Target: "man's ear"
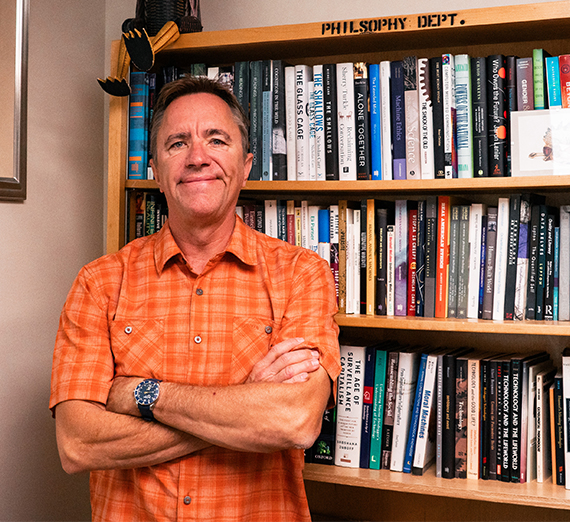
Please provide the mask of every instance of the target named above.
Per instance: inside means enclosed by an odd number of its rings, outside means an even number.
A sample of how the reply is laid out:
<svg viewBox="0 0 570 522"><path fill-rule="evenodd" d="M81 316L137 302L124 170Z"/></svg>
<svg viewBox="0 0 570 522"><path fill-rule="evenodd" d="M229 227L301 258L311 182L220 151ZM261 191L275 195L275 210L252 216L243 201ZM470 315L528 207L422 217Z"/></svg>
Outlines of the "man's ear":
<svg viewBox="0 0 570 522"><path fill-rule="evenodd" d="M253 155L252 153L248 153L245 159L244 164L244 176L243 183L242 187L245 187L245 185L248 179L252 166L253 159Z"/></svg>
<svg viewBox="0 0 570 522"><path fill-rule="evenodd" d="M164 192L161 186L161 181L159 173L159 170L155 164L153 159L152 158L149 160L149 164L153 172L153 175L155 180L159 186L160 192Z"/></svg>

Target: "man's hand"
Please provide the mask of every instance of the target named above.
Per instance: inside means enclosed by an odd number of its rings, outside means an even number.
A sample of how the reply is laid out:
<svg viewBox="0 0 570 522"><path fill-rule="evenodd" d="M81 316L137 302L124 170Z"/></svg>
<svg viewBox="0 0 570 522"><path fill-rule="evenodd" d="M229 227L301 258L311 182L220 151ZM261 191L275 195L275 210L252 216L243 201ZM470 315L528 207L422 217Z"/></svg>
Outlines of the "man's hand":
<svg viewBox="0 0 570 522"><path fill-rule="evenodd" d="M136 404L134 397L134 391L137 385L144 379L141 377L127 377L117 376L114 380L108 398L106 406L107 411L122 414L141 417L140 412Z"/></svg>
<svg viewBox="0 0 570 522"><path fill-rule="evenodd" d="M297 338L293 338L281 342L272 347L266 356L254 366L245 383L257 383L261 382L280 383L297 383L306 381L311 373L319 368L319 351L305 348L299 348L303 343L305 339Z"/></svg>

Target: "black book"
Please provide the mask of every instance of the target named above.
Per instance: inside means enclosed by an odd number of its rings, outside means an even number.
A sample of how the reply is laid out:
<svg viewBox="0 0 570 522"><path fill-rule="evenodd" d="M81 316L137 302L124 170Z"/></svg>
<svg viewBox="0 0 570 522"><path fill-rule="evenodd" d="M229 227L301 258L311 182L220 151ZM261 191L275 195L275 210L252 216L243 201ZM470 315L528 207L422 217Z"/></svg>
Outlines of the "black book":
<svg viewBox="0 0 570 522"><path fill-rule="evenodd" d="M488 126L487 90L486 57L476 57L471 59L472 105L473 137L473 147L474 177L488 177L489 173Z"/></svg>
<svg viewBox="0 0 570 522"><path fill-rule="evenodd" d="M468 295L469 273L469 237L470 205L460 205L459 233L458 264L457 289L457 308L456 317L465 319L467 317Z"/></svg>
<svg viewBox="0 0 570 522"><path fill-rule="evenodd" d="M479 284L478 316L479 320L482 318L483 310L483 302L485 279L486 267L487 245L487 214L482 215L481 230L481 259L480 263Z"/></svg>
<svg viewBox="0 0 570 522"><path fill-rule="evenodd" d="M489 159L489 176L496 177L504 177L506 174L506 147L507 143L506 126L507 125L506 118L507 105L505 92L506 88L505 67L505 57L502 55L491 55L487 59L488 113Z"/></svg>
<svg viewBox="0 0 570 522"><path fill-rule="evenodd" d="M500 412L498 430L500 434L500 455L498 455L498 461L500 458L501 474L501 481L506 482L510 482L511 476L511 432L510 428L512 420L511 374L510 360L504 360L501 365L501 376L497 383L500 388L500 400L498 403L498 408Z"/></svg>
<svg viewBox="0 0 570 522"><path fill-rule="evenodd" d="M271 138L272 166L273 171L272 180L287 181L287 157L286 134L285 90L285 65L283 61L279 60L273 60L273 67L272 91L273 99L272 128Z"/></svg>
<svg viewBox="0 0 570 522"><path fill-rule="evenodd" d="M435 317L435 289L437 262L437 230L438 224L437 220L438 212L437 196L429 196L426 201L426 218L425 241L425 256L424 313L424 317Z"/></svg>
<svg viewBox="0 0 570 522"><path fill-rule="evenodd" d="M251 82L250 95L250 150L253 155L252 165L249 177L249 180L261 180L262 176L262 105L263 61L251 61L250 82Z"/></svg>
<svg viewBox="0 0 570 522"><path fill-rule="evenodd" d="M354 70L354 86L355 100L356 120L355 119L356 138L357 180L366 180L371 179L370 137L369 91L368 93L369 86L367 68L366 64L362 62L356 62Z"/></svg>
<svg viewBox="0 0 570 522"><path fill-rule="evenodd" d="M555 261L554 244L555 227L557 226L557 215L552 212L551 208L547 216L546 239L545 266L544 302L544 307L543 320L554 320L554 287L555 283L554 278L554 265Z"/></svg>
<svg viewBox="0 0 570 522"><path fill-rule="evenodd" d="M375 201L376 215L376 231L377 253L377 274L376 297L376 315L387 315L387 290L386 286L387 280L387 229L388 225L393 224L394 214L394 206L393 202L389 202Z"/></svg>
<svg viewBox="0 0 570 522"><path fill-rule="evenodd" d="M339 180L338 149L337 97L336 76L336 64L325 64L323 67L323 82L324 96L323 94L324 110L325 142L325 154L326 180Z"/></svg>
<svg viewBox="0 0 570 522"><path fill-rule="evenodd" d="M323 417L321 431L314 444L306 454L306 462L310 462L328 465L334 465L335 438L336 432L336 407L325 410Z"/></svg>
<svg viewBox="0 0 570 522"><path fill-rule="evenodd" d="M359 254L360 274L360 314L365 315L367 311L367 301L366 297L367 293L367 199L362 199L360 207L360 250Z"/></svg>
<svg viewBox="0 0 570 522"><path fill-rule="evenodd" d="M516 77L517 61L517 56L510 55L506 57L506 104L507 108L506 129L506 176L511 176L511 166L512 162L511 147L510 113L517 110L517 81Z"/></svg>
<svg viewBox="0 0 570 522"><path fill-rule="evenodd" d="M433 111L433 132L434 154L434 165L435 179L445 179L444 160L444 139L443 116L443 95L442 72L442 59L440 55L439 57L429 59L430 73L430 80L432 97Z"/></svg>
<svg viewBox="0 0 570 522"><path fill-rule="evenodd" d="M538 251L539 239L540 217L540 205L533 205L531 209L531 218L529 226L529 262L527 288L527 297L525 318L533 321L536 317L536 308L538 265Z"/></svg>
<svg viewBox="0 0 570 522"><path fill-rule="evenodd" d="M537 279L536 280L536 309L535 320L544 320L544 303L545 283L547 234L548 208L546 205L540 205L539 212L538 243Z"/></svg>
<svg viewBox="0 0 570 522"><path fill-rule="evenodd" d="M555 483L561 486L565 485L564 436L564 421L563 398L562 376L559 372L554 379L554 398L553 402L554 424L554 434L552 434L554 445L554 451L555 455L553 460L556 465L552 471Z"/></svg>
<svg viewBox="0 0 570 522"><path fill-rule="evenodd" d="M233 89L235 95L249 119L250 105L250 65L249 61L240 61L235 63L235 75Z"/></svg>
<svg viewBox="0 0 570 522"><path fill-rule="evenodd" d="M489 381L489 404L488 408L489 420L489 425L488 430L489 438L488 459L489 457L488 474L488 479L493 480L500 479L498 461L500 432L499 427L500 417L502 417L501 412L499 407L501 394L501 389L499 385L499 381L502 374L502 367L501 356L490 360L488 365Z"/></svg>
<svg viewBox="0 0 570 522"><path fill-rule="evenodd" d="M448 309L447 316L454 319L457 315L457 295L458 275L459 249L460 205L453 205L451 208L450 235L449 271L448 278Z"/></svg>
<svg viewBox="0 0 570 522"><path fill-rule="evenodd" d="M509 320L514 320L515 297L518 253L520 215L521 194L514 194L510 196L508 241L507 254L506 283L504 307L504 319Z"/></svg>
<svg viewBox="0 0 570 522"><path fill-rule="evenodd" d="M492 319L493 308L494 290L495 257L496 251L497 219L498 211L498 207L489 207L487 217L486 253L485 266L485 276L483 294L483 300L482 319Z"/></svg>
<svg viewBox="0 0 570 522"><path fill-rule="evenodd" d="M426 200L418 200L417 230L416 264L416 271L415 275L416 279L416 316L423 317L424 313L425 270L426 231Z"/></svg>

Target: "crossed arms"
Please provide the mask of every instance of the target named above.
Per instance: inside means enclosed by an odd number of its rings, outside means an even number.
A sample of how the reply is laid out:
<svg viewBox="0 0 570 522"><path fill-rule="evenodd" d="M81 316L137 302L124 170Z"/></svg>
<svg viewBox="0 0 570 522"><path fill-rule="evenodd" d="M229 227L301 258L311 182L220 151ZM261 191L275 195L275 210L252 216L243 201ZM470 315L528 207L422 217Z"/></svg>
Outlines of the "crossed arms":
<svg viewBox="0 0 570 522"><path fill-rule="evenodd" d="M254 366L245 383L226 387L204 387L162 382L160 397L153 411L158 422L150 423L141 419L133 397L133 390L143 378L137 377L116 377L106 405L82 400L71 400L60 403L56 408L56 430L59 453L65 472L72 473L101 469L132 468L155 465L175 459L214 445L239 451L266 452L310 447L319 433L323 413L331 393L331 381L318 359L318 353L303 347L303 339L288 339L272 347L268 354Z"/></svg>

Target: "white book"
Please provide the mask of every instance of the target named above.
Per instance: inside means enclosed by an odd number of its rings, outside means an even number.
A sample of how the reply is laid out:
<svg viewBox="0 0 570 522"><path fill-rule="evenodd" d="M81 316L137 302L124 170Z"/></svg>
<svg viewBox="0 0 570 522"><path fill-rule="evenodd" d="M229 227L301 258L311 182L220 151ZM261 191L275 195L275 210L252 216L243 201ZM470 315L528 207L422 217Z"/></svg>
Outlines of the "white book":
<svg viewBox="0 0 570 522"><path fill-rule="evenodd" d="M495 267L493 297L493 320L504 320L504 305L506 285L506 273L508 254L509 213L509 198L499 198L498 203L497 228L495 255Z"/></svg>
<svg viewBox="0 0 570 522"><path fill-rule="evenodd" d="M395 293L395 315L400 316L407 316L407 288L408 266L408 207L407 200L396 200L395 205L395 271L394 275Z"/></svg>
<svg viewBox="0 0 570 522"><path fill-rule="evenodd" d="M458 162L458 178L469 178L473 177L473 149L472 108L471 81L470 59L467 54L455 55L455 85L456 107L457 160Z"/></svg>
<svg viewBox="0 0 570 522"><path fill-rule="evenodd" d="M528 278L529 256L530 227L531 213L532 208L529 198L521 197L520 203L519 224L519 237L517 259L516 282L514 310L514 320L523 320L525 315L527 298Z"/></svg>
<svg viewBox="0 0 570 522"><path fill-rule="evenodd" d="M301 203L301 221L300 225L301 239L301 246L308 249L310 248L309 243L309 206L307 200L303 200Z"/></svg>
<svg viewBox="0 0 570 522"><path fill-rule="evenodd" d="M278 218L277 199L264 200L264 210L265 230L265 234L269 236L274 238L278 238Z"/></svg>
<svg viewBox="0 0 570 522"><path fill-rule="evenodd" d="M486 209L485 204L475 203L471 205L469 228L469 267L468 290L468 299L467 318L478 319L480 279L481 252L482 244L482 219Z"/></svg>
<svg viewBox="0 0 570 522"><path fill-rule="evenodd" d="M296 179L300 181L306 181L310 180L310 167L311 163L310 148L310 128L309 113L308 109L309 105L309 82L312 81L312 67L304 65L295 65L295 90L296 112L296 153L297 175Z"/></svg>
<svg viewBox="0 0 570 522"><path fill-rule="evenodd" d="M219 74L219 67L213 66L211 66L207 68L207 77L212 80L216 80Z"/></svg>
<svg viewBox="0 0 570 522"><path fill-rule="evenodd" d="M353 62L337 63L337 93L338 127L339 169L339 180L357 180L356 148L356 131L355 127L356 123L355 103Z"/></svg>
<svg viewBox="0 0 570 522"><path fill-rule="evenodd" d="M435 440L429 426L435 422L433 422L435 418L434 397L437 393L436 381L438 365L438 355L434 354L427 355L422 396L420 406L420 413L413 464L413 473L420 475L431 465L435 458Z"/></svg>
<svg viewBox="0 0 570 522"><path fill-rule="evenodd" d="M358 314L360 313L360 299L361 279L360 275L361 269L360 259L361 247L361 210L355 208L354 213L354 218L352 238L353 242L353 250L354 254L352 259L353 265L353 293L352 298L353 302L352 307L353 313Z"/></svg>
<svg viewBox="0 0 570 522"><path fill-rule="evenodd" d="M314 95L315 138L316 139L315 150L316 180L326 180L325 144L324 108L323 65L315 65L313 69Z"/></svg>
<svg viewBox="0 0 570 522"><path fill-rule="evenodd" d="M537 374L552 367L552 362L549 360L536 364L528 366L528 382L526 388L526 398L527 408L526 425L527 429L526 438L527 455L526 466L526 482L530 482L536 479L536 459L537 455L536 450L536 385L537 383L536 378ZM523 397L525 393L524 381L523 383Z"/></svg>
<svg viewBox="0 0 570 522"><path fill-rule="evenodd" d="M310 151L309 156L309 180L314 181L317 179L316 168L316 138L315 115L314 83L313 81L308 81L309 101L309 147Z"/></svg>
<svg viewBox="0 0 570 522"><path fill-rule="evenodd" d="M417 68L417 56L407 56L402 60L402 64L404 77L404 100L405 122L406 138L405 136L406 152L406 179L421 179L420 133L419 116L419 102Z"/></svg>
<svg viewBox="0 0 570 522"><path fill-rule="evenodd" d="M430 79L429 59L421 57L418 61L418 84L419 106L420 142L420 155L421 179L434 179L435 173L434 159L433 124L433 106Z"/></svg>
<svg viewBox="0 0 570 522"><path fill-rule="evenodd" d="M395 272L394 268L395 262L395 250L394 225L387 225L387 271L386 292L387 316L394 316L394 276Z"/></svg>
<svg viewBox="0 0 570 522"><path fill-rule="evenodd" d="M329 205L330 225L330 242L331 246L330 251L330 263L335 283L336 294L338 302L339 280L338 266L339 258L339 204Z"/></svg>
<svg viewBox="0 0 570 522"><path fill-rule="evenodd" d="M382 61L380 64L380 104L381 126L381 151L382 173L382 180L393 180L393 172L391 144L391 130L390 107L390 61Z"/></svg>
<svg viewBox="0 0 570 522"><path fill-rule="evenodd" d="M551 445L549 395L549 389L554 380L555 370L547 370L539 373L536 377L536 446L537 453L536 466L536 479L538 483L545 482L552 474Z"/></svg>
<svg viewBox="0 0 570 522"><path fill-rule="evenodd" d="M296 103L295 66L287 66L285 69L285 91L286 131L287 153L287 181L295 181L297 177L296 134Z"/></svg>
<svg viewBox="0 0 570 522"><path fill-rule="evenodd" d="M351 314L355 313L353 306L354 282L354 268L355 264L354 259L355 255L354 248L354 240L353 236L354 232L354 209L347 208L346 213L346 273L345 277L346 291L346 313Z"/></svg>
<svg viewBox="0 0 570 522"><path fill-rule="evenodd" d="M314 252L318 252L318 212L320 207L315 205L308 205L308 234L309 238L308 243L308 248Z"/></svg>
<svg viewBox="0 0 570 522"><path fill-rule="evenodd" d="M391 457L390 469L393 471L403 471L407 439L410 425L419 368L420 356L420 352L400 352L399 357L397 388Z"/></svg>
<svg viewBox="0 0 570 522"><path fill-rule="evenodd" d="M450 54L442 54L442 74L443 96L443 109L444 149L444 159L445 179L457 178L457 174L454 163L456 162L453 151L453 140L455 129L455 114L456 110L455 99L455 73L454 56Z"/></svg>
<svg viewBox="0 0 570 522"><path fill-rule="evenodd" d="M560 208L560 222L559 266L559 282L558 307L559 321L566 321L570 320L570 205L562 205Z"/></svg>
<svg viewBox="0 0 570 522"><path fill-rule="evenodd" d="M565 468L564 466L565 478L565 488L570 490L570 451L568 443L570 435L568 428L569 416L569 408L565 407L563 415L564 415L563 421L564 429L564 460ZM570 352L566 348L563 353L562 360L563 392L563 404L567 404L570 399Z"/></svg>
<svg viewBox="0 0 570 522"><path fill-rule="evenodd" d="M335 465L349 467L358 468L360 463L360 453L363 403L363 384L366 346L354 346L340 345L340 354L342 370L338 379L337 410L335 445Z"/></svg>

